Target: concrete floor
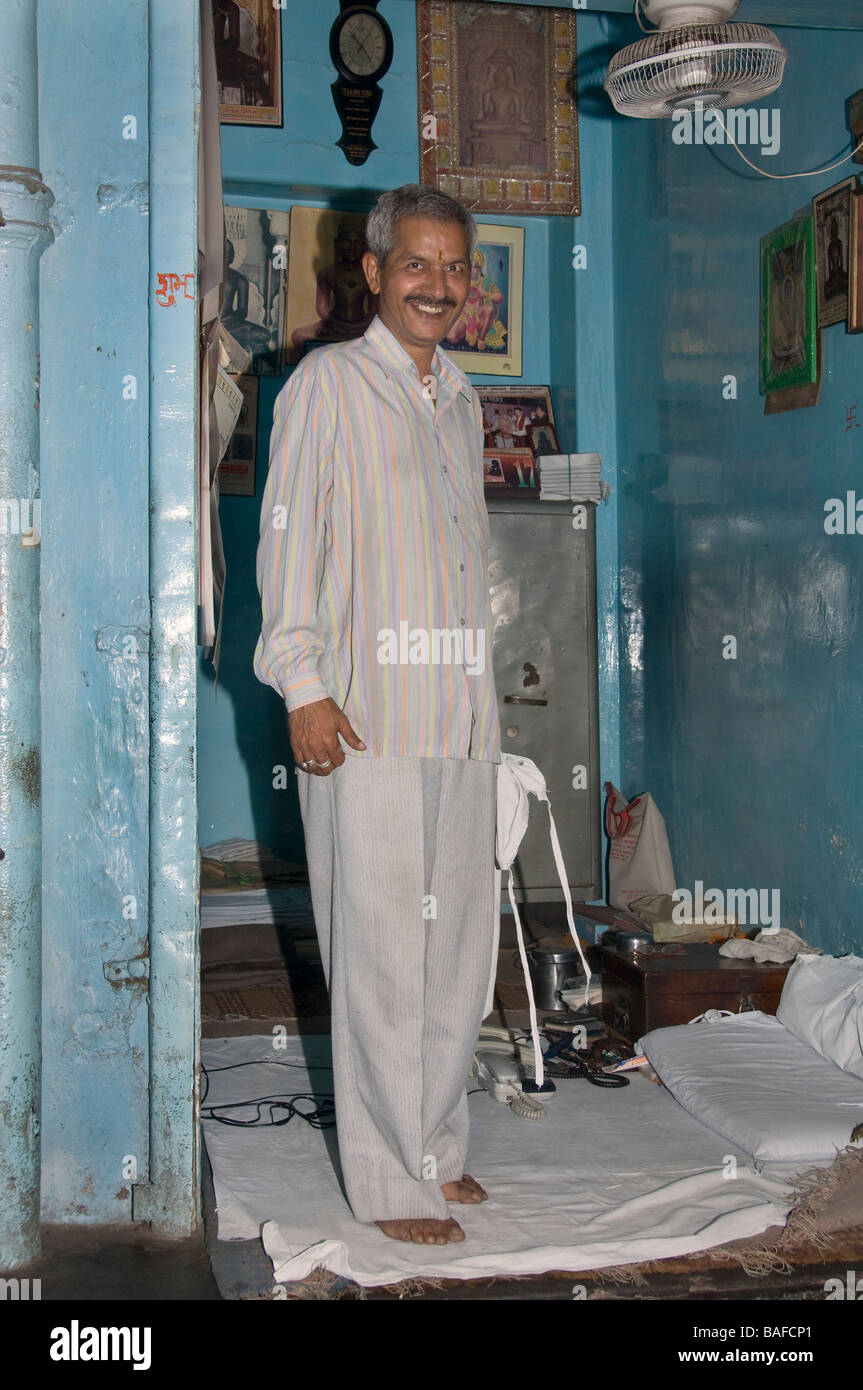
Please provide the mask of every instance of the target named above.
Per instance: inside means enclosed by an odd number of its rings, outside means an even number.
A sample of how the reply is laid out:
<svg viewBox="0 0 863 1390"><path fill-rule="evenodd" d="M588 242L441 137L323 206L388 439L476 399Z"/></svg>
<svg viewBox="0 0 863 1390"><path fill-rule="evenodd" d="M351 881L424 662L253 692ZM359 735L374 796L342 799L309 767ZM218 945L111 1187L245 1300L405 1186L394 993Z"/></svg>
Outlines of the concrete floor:
<svg viewBox="0 0 863 1390"><path fill-rule="evenodd" d="M147 1226L93 1226L89 1227L47 1226L42 1227L42 1257L13 1271L0 1271L0 1276L41 1281L41 1301L220 1301L220 1296L210 1264L203 1233L184 1240L154 1236Z"/></svg>

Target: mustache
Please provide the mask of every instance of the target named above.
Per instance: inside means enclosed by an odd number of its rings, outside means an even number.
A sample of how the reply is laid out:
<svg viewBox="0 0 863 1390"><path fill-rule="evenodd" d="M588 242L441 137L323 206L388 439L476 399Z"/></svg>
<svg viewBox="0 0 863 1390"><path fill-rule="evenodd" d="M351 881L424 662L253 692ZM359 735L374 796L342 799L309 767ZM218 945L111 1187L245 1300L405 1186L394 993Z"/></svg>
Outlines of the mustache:
<svg viewBox="0 0 863 1390"><path fill-rule="evenodd" d="M456 302L450 298L432 299L432 298L417 296L407 296L404 302L422 305L435 308L444 307L448 307L452 308L456 307Z"/></svg>

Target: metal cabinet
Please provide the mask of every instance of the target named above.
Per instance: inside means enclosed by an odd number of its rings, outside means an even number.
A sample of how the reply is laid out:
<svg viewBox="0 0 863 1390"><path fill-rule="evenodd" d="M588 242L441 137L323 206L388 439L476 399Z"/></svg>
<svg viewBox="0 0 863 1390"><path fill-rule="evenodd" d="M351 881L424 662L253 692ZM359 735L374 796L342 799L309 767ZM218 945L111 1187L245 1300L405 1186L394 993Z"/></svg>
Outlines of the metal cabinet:
<svg viewBox="0 0 863 1390"><path fill-rule="evenodd" d="M589 900L601 895L600 826L595 540L595 508L588 504L586 526L575 529L571 504L490 500L488 504L491 532L489 564L492 607L495 622L494 667L500 717L502 751L529 757L544 773L573 899ZM516 897L526 903L563 901L549 838L547 808L531 798L531 820L515 864Z"/></svg>

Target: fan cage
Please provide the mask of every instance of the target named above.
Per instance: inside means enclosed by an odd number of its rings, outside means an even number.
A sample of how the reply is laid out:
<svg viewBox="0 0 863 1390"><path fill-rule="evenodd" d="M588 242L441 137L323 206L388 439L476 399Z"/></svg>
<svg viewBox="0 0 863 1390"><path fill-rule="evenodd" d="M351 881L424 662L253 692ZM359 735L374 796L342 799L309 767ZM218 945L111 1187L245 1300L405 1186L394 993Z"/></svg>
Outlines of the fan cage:
<svg viewBox="0 0 863 1390"><path fill-rule="evenodd" d="M694 25L658 32L622 50L612 59L604 87L617 110L629 115L665 115L698 102L705 110L726 107L742 100L756 100L772 93L781 84L787 53L773 33L762 25Z"/></svg>

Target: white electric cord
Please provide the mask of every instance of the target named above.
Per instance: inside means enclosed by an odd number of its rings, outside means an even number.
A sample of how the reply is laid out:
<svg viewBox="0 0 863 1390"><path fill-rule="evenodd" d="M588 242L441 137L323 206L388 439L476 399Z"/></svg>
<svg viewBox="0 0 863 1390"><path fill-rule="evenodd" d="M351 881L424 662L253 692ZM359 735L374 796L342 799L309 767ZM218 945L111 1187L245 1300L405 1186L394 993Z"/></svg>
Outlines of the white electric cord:
<svg viewBox="0 0 863 1390"><path fill-rule="evenodd" d="M832 170L851 159L863 146L863 140L847 155L829 165L813 171L805 171L783 174L773 174L756 165L744 154L730 134L721 116L718 108L714 108L713 114L717 116L728 141L732 144L743 161L756 172L764 177L776 180L783 180L807 177L814 177Z"/></svg>

